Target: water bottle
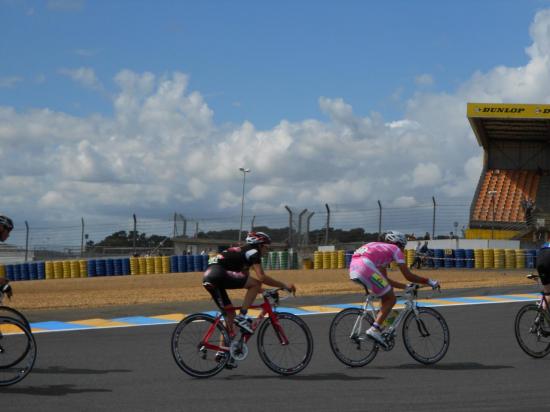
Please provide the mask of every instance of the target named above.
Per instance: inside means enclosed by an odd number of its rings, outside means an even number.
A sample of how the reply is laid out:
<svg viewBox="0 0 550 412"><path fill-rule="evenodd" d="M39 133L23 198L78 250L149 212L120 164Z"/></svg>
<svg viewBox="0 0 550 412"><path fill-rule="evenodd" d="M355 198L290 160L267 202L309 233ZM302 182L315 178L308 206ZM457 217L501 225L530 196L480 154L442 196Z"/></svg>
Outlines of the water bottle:
<svg viewBox="0 0 550 412"><path fill-rule="evenodd" d="M392 325L399 314L399 312L398 311L393 309L388 315L382 325L384 329L388 328Z"/></svg>

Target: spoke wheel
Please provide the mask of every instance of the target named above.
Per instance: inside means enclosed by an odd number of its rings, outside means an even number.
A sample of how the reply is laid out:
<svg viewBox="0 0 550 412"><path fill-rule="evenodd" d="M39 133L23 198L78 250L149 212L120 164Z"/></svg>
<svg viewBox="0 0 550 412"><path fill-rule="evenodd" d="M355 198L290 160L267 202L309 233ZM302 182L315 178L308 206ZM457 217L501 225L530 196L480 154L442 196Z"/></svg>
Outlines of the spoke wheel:
<svg viewBox="0 0 550 412"><path fill-rule="evenodd" d="M17 320L30 330L31 330L30 324L26 317L20 312L17 310L13 308L6 306L0 306L0 317L8 317L13 318Z"/></svg>
<svg viewBox="0 0 550 412"><path fill-rule="evenodd" d="M419 307L417 316L414 312L410 312L404 320L403 329L403 340L407 351L417 361L424 364L434 364L444 357L449 347L450 341L450 336L448 327L444 318L439 312L431 308Z"/></svg>
<svg viewBox="0 0 550 412"><path fill-rule="evenodd" d="M515 334L518 344L525 353L534 358L541 358L550 353L550 320L547 313L539 309L538 305L534 304L529 304L522 307L516 315L515 324Z"/></svg>
<svg viewBox="0 0 550 412"><path fill-rule="evenodd" d="M33 367L36 359L37 352L36 343L34 337L28 328L16 319L4 317L0 317L0 386L6 386L14 384L22 380L29 374Z"/></svg>
<svg viewBox="0 0 550 412"><path fill-rule="evenodd" d="M330 327L329 338L331 348L338 360L347 365L353 367L361 367L366 365L372 361L376 356L378 352L378 345L371 339L367 337L366 332L370 327L374 321L369 313L362 317L363 311L356 308L348 308L338 313L333 320Z"/></svg>
<svg viewBox="0 0 550 412"><path fill-rule="evenodd" d="M203 341L208 331L214 326L215 318L206 314L193 314L182 320L176 327L172 335L171 344L172 354L178 366L185 372L193 377L202 378L210 377L220 372L225 366L229 359L229 352L224 352L217 355L217 350L204 348ZM209 344L220 346L228 346L230 341L229 334L220 321L215 327L208 341Z"/></svg>
<svg viewBox="0 0 550 412"><path fill-rule="evenodd" d="M274 324L270 318L266 319L261 325L258 331L257 343L259 354L263 362L273 371L282 375L292 375L297 373L304 369L309 363L311 359L313 351L313 339L309 328L305 322L298 316L288 313L277 313L277 322ZM280 343L285 340L286 336L286 343Z"/></svg>

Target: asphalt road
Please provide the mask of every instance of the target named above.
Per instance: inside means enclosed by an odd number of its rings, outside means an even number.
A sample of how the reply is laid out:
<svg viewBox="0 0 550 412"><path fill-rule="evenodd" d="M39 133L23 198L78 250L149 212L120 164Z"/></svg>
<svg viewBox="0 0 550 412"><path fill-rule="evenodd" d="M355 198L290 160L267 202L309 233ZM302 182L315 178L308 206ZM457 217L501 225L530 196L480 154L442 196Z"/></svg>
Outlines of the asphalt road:
<svg viewBox="0 0 550 412"><path fill-rule="evenodd" d="M34 369L26 379L16 385L0 389L1 411L96 411L100 410L133 411L358 411L383 410L431 411L530 410L546 408L549 396L546 391L550 358L535 360L524 354L516 343L513 330L514 313L525 303L512 303L438 308L447 320L451 334L451 346L446 356L439 364L429 367L418 364L407 354L399 337L393 352L380 352L372 363L363 368L351 369L340 363L331 352L328 342L328 327L334 315L318 315L304 317L314 334L315 349L311 364L297 376L280 377L269 370L257 356L255 338L251 343L251 355L234 370L226 370L207 380L194 379L182 373L171 358L170 339L173 325L36 334L39 353Z"/></svg>

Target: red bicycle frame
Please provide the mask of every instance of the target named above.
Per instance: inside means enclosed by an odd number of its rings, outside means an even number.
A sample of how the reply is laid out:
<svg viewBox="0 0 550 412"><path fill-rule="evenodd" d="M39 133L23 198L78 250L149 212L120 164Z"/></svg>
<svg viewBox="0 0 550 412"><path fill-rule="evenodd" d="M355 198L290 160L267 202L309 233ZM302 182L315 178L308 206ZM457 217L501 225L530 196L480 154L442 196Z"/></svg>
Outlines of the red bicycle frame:
<svg viewBox="0 0 550 412"><path fill-rule="evenodd" d="M250 306L251 309L261 309L260 313L254 320L252 324L252 329L255 331L267 314L271 321L278 338L281 345L288 345L288 340L284 331L278 320L277 315L272 306L267 296L263 296L264 302L260 304ZM211 343L209 341L217 326L221 321L223 316L220 312L216 317L214 322L210 326L201 342L201 346L207 349L226 352L230 351L230 347ZM252 335L244 332L242 337L245 343L250 339ZM242 307L239 306L230 306L225 310L234 312ZM236 334L231 330L224 326L232 339Z"/></svg>

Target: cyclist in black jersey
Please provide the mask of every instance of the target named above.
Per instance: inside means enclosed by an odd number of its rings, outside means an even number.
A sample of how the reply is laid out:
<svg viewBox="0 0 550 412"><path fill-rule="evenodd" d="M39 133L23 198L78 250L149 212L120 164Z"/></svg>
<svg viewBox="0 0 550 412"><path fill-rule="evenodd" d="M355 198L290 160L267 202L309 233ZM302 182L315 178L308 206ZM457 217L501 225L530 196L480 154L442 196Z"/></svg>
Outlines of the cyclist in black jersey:
<svg viewBox="0 0 550 412"><path fill-rule="evenodd" d="M248 308L253 302L260 290L263 283L270 286L284 288L294 293L296 289L294 284L286 284L267 275L264 271L261 260L262 255L266 254L271 240L267 234L262 232L249 232L246 238L246 245L239 247L230 247L209 260L209 265L203 277L203 285L208 291L226 318L227 328L231 331L235 322L241 329L249 333L253 332L250 319L246 316ZM247 289L239 315L235 316L234 311L226 311L226 308L232 305L228 295L226 289L242 289ZM257 279L249 275L250 268L254 269Z"/></svg>
<svg viewBox="0 0 550 412"><path fill-rule="evenodd" d="M0 215L0 241L4 242L5 241L6 241L9 236L11 231L14 227L13 222L10 218L6 216Z"/></svg>
<svg viewBox="0 0 550 412"><path fill-rule="evenodd" d="M545 297L546 303L547 308L550 307L550 242L545 242L540 248L538 252L536 263L537 263L537 270L542 284Z"/></svg>

